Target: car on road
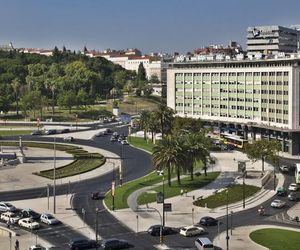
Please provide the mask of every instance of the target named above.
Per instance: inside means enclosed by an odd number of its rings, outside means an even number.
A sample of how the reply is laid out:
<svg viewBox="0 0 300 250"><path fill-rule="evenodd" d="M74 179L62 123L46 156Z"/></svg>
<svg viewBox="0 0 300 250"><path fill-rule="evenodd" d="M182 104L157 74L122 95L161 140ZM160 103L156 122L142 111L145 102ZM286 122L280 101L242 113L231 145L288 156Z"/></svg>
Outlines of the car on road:
<svg viewBox="0 0 300 250"><path fill-rule="evenodd" d="M122 140L121 143L123 145L129 145L128 141L126 140Z"/></svg>
<svg viewBox="0 0 300 250"><path fill-rule="evenodd" d="M279 187L277 190L277 194L276 192L277 196L286 196L287 194L286 189L283 187Z"/></svg>
<svg viewBox="0 0 300 250"><path fill-rule="evenodd" d="M161 228L162 227L162 231L162 235L168 235L176 233L174 229L170 227L165 227L167 226L163 227L162 226L160 225L152 225L152 227L151 225L147 231L149 235L150 234L152 236L160 236Z"/></svg>
<svg viewBox="0 0 300 250"><path fill-rule="evenodd" d="M96 137L100 137L105 135L105 132L104 131L100 131L95 134Z"/></svg>
<svg viewBox="0 0 300 250"><path fill-rule="evenodd" d="M105 193L98 192L95 192L91 193L91 199L95 200L104 199L105 197Z"/></svg>
<svg viewBox="0 0 300 250"><path fill-rule="evenodd" d="M291 183L288 188L289 191L297 191L299 187L297 183Z"/></svg>
<svg viewBox="0 0 300 250"><path fill-rule="evenodd" d="M277 200L275 200L271 203L271 207L276 208L280 208L284 207L286 203L284 201L276 199Z"/></svg>
<svg viewBox="0 0 300 250"><path fill-rule="evenodd" d="M202 234L206 231L201 227L193 226L186 226L181 228L179 233L184 236L188 237L189 236L193 236Z"/></svg>
<svg viewBox="0 0 300 250"><path fill-rule="evenodd" d="M20 220L20 216L19 218L15 213L11 212L4 212L6 213L2 213L0 218L2 218L0 219L6 222L10 221L10 224L14 224L18 222Z"/></svg>
<svg viewBox="0 0 300 250"><path fill-rule="evenodd" d="M96 248L97 246L97 242L94 240L82 238L77 238L79 239L71 239L68 244L69 248L72 250L88 249L92 248Z"/></svg>
<svg viewBox="0 0 300 250"><path fill-rule="evenodd" d="M45 213L43 213L40 218L41 222L42 222L49 225L55 225L60 223L60 221L56 219L53 215Z"/></svg>
<svg viewBox="0 0 300 250"><path fill-rule="evenodd" d="M63 140L67 142L73 142L74 141L74 137L70 136L66 137L63 139Z"/></svg>
<svg viewBox="0 0 300 250"><path fill-rule="evenodd" d="M281 165L279 168L282 173L288 173L289 171L289 166L285 165Z"/></svg>
<svg viewBox="0 0 300 250"><path fill-rule="evenodd" d="M299 196L298 196L297 192L290 192L288 196L288 199L291 201L298 201L299 200Z"/></svg>
<svg viewBox="0 0 300 250"><path fill-rule="evenodd" d="M4 202L0 202L0 212L5 212L9 211L11 212L15 212L17 211L16 207L11 204L12 203Z"/></svg>
<svg viewBox="0 0 300 250"><path fill-rule="evenodd" d="M64 129L62 129L61 133L69 133L70 131L70 129L66 128Z"/></svg>
<svg viewBox="0 0 300 250"><path fill-rule="evenodd" d="M117 138L113 136L111 136L110 141L113 142L117 141Z"/></svg>
<svg viewBox="0 0 300 250"><path fill-rule="evenodd" d="M32 131L31 134L32 135L42 135L43 134L42 130L34 130L36 131Z"/></svg>
<svg viewBox="0 0 300 250"><path fill-rule="evenodd" d="M57 133L58 132L54 129L48 129L50 130L46 130L45 133L47 135L52 135Z"/></svg>
<svg viewBox="0 0 300 250"><path fill-rule="evenodd" d="M36 212L31 209L24 209L22 210L18 213L18 217L19 216L22 218L31 218L35 220L39 220L41 215L40 214Z"/></svg>
<svg viewBox="0 0 300 250"><path fill-rule="evenodd" d="M24 227L30 229L36 229L40 228L40 224L33 219L31 218L23 218L25 219L20 219L18 222L19 226Z"/></svg>
<svg viewBox="0 0 300 250"><path fill-rule="evenodd" d="M128 242L128 241L120 239L112 238L111 239L107 239L102 241L101 243L101 247L104 249L112 249L110 250L117 249L122 249L129 248L131 246Z"/></svg>
<svg viewBox="0 0 300 250"><path fill-rule="evenodd" d="M33 245L35 246L32 246L28 249L31 250L47 250L49 249L38 245Z"/></svg>
<svg viewBox="0 0 300 250"><path fill-rule="evenodd" d="M219 224L218 223L218 220L212 217L206 216L204 217L202 217L199 222L199 224L206 226L210 226Z"/></svg>
<svg viewBox="0 0 300 250"><path fill-rule="evenodd" d="M202 238L197 238L195 241L195 246L197 250L213 250L215 249L213 243L210 241L211 240L205 237L200 237Z"/></svg>

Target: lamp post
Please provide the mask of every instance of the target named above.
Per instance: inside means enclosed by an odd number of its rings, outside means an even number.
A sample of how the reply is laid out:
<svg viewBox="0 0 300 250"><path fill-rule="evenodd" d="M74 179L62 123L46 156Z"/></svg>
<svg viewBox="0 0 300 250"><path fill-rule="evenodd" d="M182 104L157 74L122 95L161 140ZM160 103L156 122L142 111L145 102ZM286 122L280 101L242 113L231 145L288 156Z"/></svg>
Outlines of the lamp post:
<svg viewBox="0 0 300 250"><path fill-rule="evenodd" d="M53 177L53 212L55 215L56 211L56 137L54 137L54 162Z"/></svg>
<svg viewBox="0 0 300 250"><path fill-rule="evenodd" d="M113 172L112 179L112 186L111 190L112 200L112 209L114 212L115 206L115 185L116 187L115 178L115 164L116 163L112 162L113 166L113 169L112 174Z"/></svg>
<svg viewBox="0 0 300 250"><path fill-rule="evenodd" d="M97 207L95 211L96 213L96 219L95 224L96 222L95 229L95 234L96 246L96 250L98 250L98 216L99 210Z"/></svg>
<svg viewBox="0 0 300 250"><path fill-rule="evenodd" d="M165 197L164 182L164 174L163 177L163 185L162 189L163 193L163 223L162 224L164 228L165 225Z"/></svg>
<svg viewBox="0 0 300 250"><path fill-rule="evenodd" d="M245 173L247 172L244 172L243 175L243 207L245 210Z"/></svg>
<svg viewBox="0 0 300 250"><path fill-rule="evenodd" d="M226 250L229 250L229 235L228 233L229 229L229 225L228 210L228 190L226 190Z"/></svg>
<svg viewBox="0 0 300 250"><path fill-rule="evenodd" d="M163 244L163 220L161 214L158 209L157 209L153 207L149 207L147 203L147 208L153 209L155 211L159 214L161 223L160 232L160 244Z"/></svg>

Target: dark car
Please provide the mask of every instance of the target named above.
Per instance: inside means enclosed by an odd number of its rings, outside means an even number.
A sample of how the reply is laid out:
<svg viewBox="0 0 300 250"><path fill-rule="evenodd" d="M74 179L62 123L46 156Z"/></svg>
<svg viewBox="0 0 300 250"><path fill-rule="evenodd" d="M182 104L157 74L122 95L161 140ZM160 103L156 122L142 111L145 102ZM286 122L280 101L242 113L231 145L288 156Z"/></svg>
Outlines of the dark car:
<svg viewBox="0 0 300 250"><path fill-rule="evenodd" d="M107 134L112 134L114 131L112 129L108 128L105 130L106 135Z"/></svg>
<svg viewBox="0 0 300 250"><path fill-rule="evenodd" d="M18 217L23 218L31 218L35 220L39 220L41 215L38 213L30 209L25 209L21 210L18 214L17 213Z"/></svg>
<svg viewBox="0 0 300 250"><path fill-rule="evenodd" d="M31 135L41 135L44 133L40 130L34 130L36 131L32 131Z"/></svg>
<svg viewBox="0 0 300 250"><path fill-rule="evenodd" d="M105 198L105 194L100 192L95 192L91 193L91 199L95 200L104 199Z"/></svg>
<svg viewBox="0 0 300 250"><path fill-rule="evenodd" d="M94 240L87 239L81 238L83 239L74 239L70 240L68 244L70 248L70 249L75 250L75 249L77 250L82 249L86 249L95 248L97 246L97 242Z"/></svg>
<svg viewBox="0 0 300 250"><path fill-rule="evenodd" d="M51 130L48 130L44 133L47 135L52 135L57 133L58 132L54 129L49 129Z"/></svg>
<svg viewBox="0 0 300 250"><path fill-rule="evenodd" d="M70 129L64 128L66 129L62 129L61 133L69 133L70 131Z"/></svg>
<svg viewBox="0 0 300 250"><path fill-rule="evenodd" d="M283 187L279 187L277 190L277 196L286 196L287 194L286 189Z"/></svg>
<svg viewBox="0 0 300 250"><path fill-rule="evenodd" d="M296 192L292 192L288 195L288 199L291 201L295 201L299 200L298 196Z"/></svg>
<svg viewBox="0 0 300 250"><path fill-rule="evenodd" d="M150 235L155 236L160 236L161 228L163 226L159 225L152 225L152 227L151 225L147 231ZM166 227L166 226L162 228L162 235L168 235L176 233L174 232L176 231L172 228L170 227Z"/></svg>
<svg viewBox="0 0 300 250"><path fill-rule="evenodd" d="M110 239L107 239L102 241L101 246L104 249L120 249L129 248L131 246L126 240L122 240L121 238L121 240L114 238Z"/></svg>
<svg viewBox="0 0 300 250"><path fill-rule="evenodd" d="M212 217L206 216L207 217L202 217L200 220L199 224L206 226L217 225L218 221L218 220Z"/></svg>

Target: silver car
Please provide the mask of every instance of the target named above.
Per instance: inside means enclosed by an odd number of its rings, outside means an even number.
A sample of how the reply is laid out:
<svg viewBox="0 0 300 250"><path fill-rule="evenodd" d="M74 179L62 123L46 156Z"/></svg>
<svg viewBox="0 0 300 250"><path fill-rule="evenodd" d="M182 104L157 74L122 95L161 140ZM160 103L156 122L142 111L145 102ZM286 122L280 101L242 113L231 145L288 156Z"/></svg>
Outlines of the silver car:
<svg viewBox="0 0 300 250"><path fill-rule="evenodd" d="M11 203L5 202L0 202L0 212L8 212L8 211L12 212L16 212L16 210L17 210L15 206L14 207Z"/></svg>

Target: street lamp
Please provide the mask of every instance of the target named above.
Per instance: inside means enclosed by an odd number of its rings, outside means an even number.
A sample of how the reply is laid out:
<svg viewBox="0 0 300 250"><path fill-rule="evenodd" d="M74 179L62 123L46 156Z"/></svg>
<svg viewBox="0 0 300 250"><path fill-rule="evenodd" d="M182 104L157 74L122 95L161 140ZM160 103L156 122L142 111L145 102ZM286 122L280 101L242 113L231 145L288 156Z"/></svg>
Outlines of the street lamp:
<svg viewBox="0 0 300 250"><path fill-rule="evenodd" d="M163 184L162 188L163 194L163 227L165 227L165 197L164 182L164 174L163 177Z"/></svg>
<svg viewBox="0 0 300 250"><path fill-rule="evenodd" d="M96 220L95 224L96 222L95 229L95 234L96 246L96 250L98 250L98 217L99 209L97 208L95 209L96 215Z"/></svg>
<svg viewBox="0 0 300 250"><path fill-rule="evenodd" d="M56 137L54 137L54 162L53 177L53 212L55 215L56 211Z"/></svg>
<svg viewBox="0 0 300 250"><path fill-rule="evenodd" d="M112 177L112 186L111 190L112 200L112 209L114 212L115 206L115 185L116 187L115 178L115 164L114 162L110 162L113 164L113 169L112 174L113 172Z"/></svg>
<svg viewBox="0 0 300 250"><path fill-rule="evenodd" d="M229 250L229 233L228 235L229 228L228 213L228 190L226 190L226 249Z"/></svg>
<svg viewBox="0 0 300 250"><path fill-rule="evenodd" d="M163 220L161 214L158 209L157 209L153 207L149 207L147 202L146 207L147 205L147 209L149 208L154 210L155 211L159 214L161 223L160 232L160 244L163 244Z"/></svg>

